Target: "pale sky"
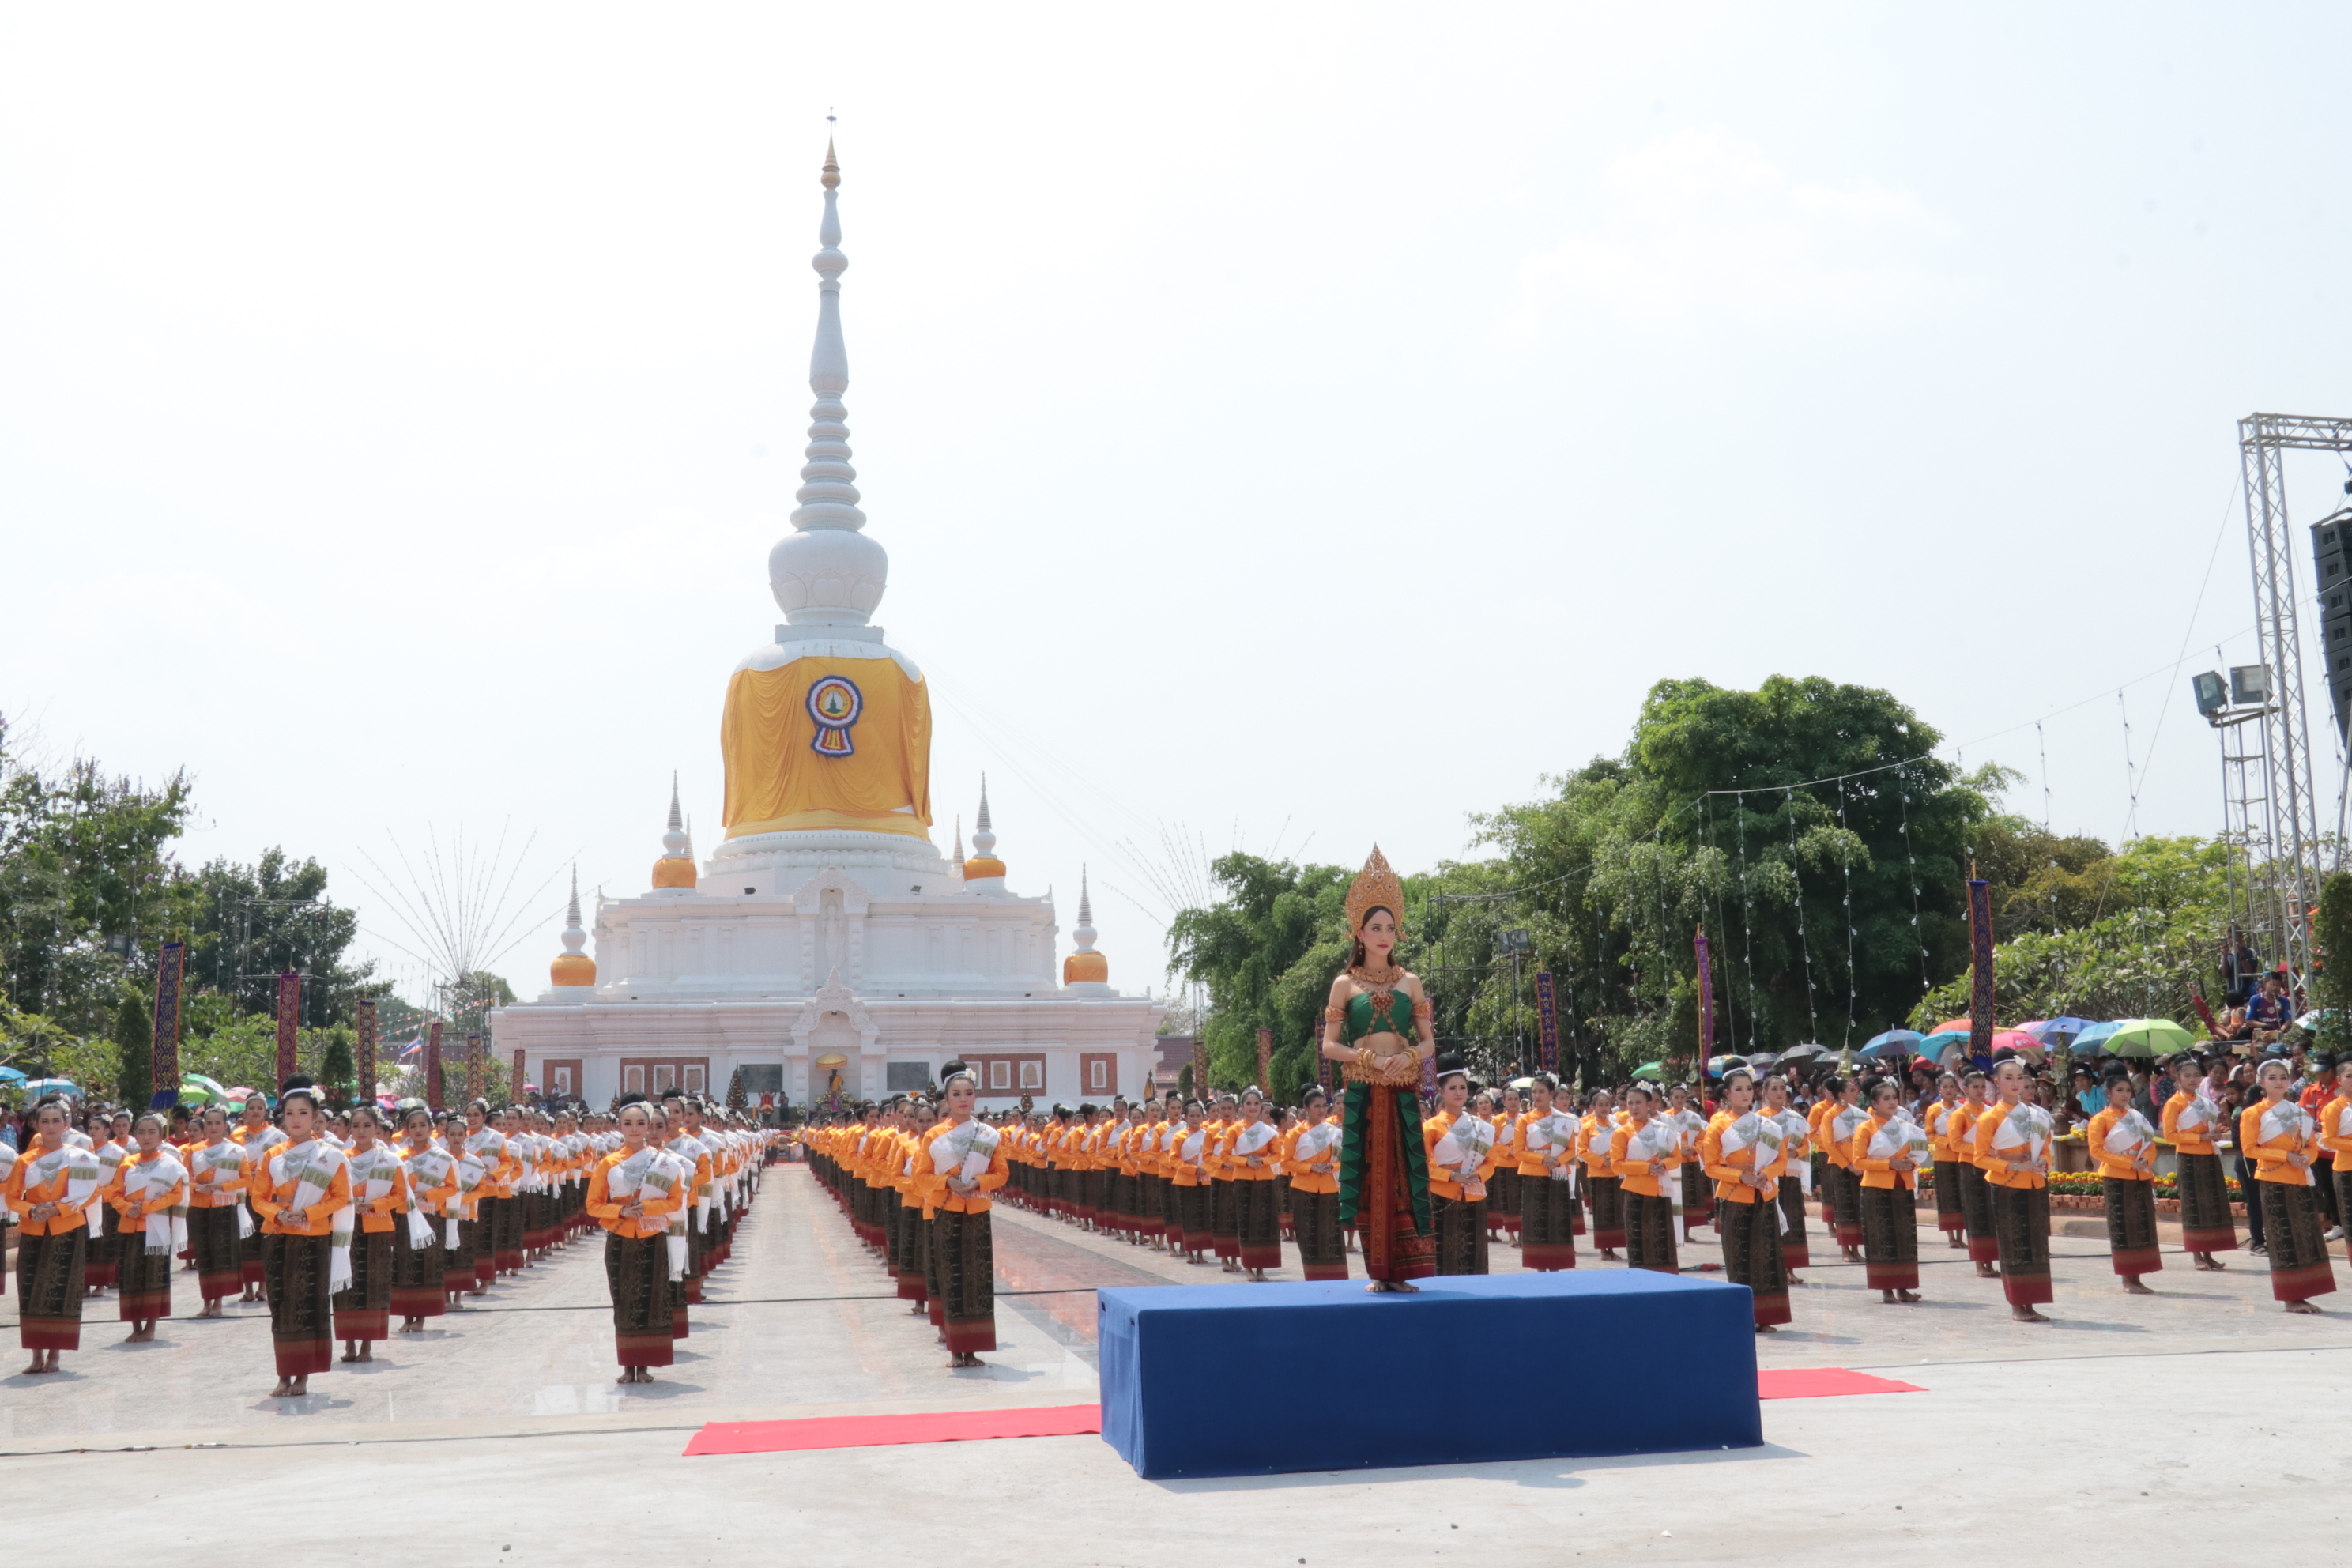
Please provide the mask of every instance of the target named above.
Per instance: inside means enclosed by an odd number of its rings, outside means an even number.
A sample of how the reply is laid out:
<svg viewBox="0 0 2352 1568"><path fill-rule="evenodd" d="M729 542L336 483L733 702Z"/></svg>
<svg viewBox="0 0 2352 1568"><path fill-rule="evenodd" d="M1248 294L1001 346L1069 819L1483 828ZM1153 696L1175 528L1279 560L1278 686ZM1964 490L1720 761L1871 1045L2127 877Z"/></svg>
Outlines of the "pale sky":
<svg viewBox="0 0 2352 1568"><path fill-rule="evenodd" d="M804 444L825 112L839 114L849 421L870 532L892 555L881 625L935 681L937 843L989 785L1014 889L1057 892L1066 942L1085 861L1115 982L1160 984L1160 824L1205 843L1358 863L1376 837L1402 868L1471 852L1466 816L1540 794L1540 777L1620 750L1652 681L1813 674L1891 689L1964 753L2025 772L2012 808L2051 822L2105 837L2216 828L2220 773L2187 678L2251 655L2252 619L2234 420L2253 410L2346 415L2345 12L2325 7L1345 6L11 6L0 15L0 521L12 614L0 642L0 708L41 753L198 781L190 862L279 845L326 862L383 956L405 934L354 875L432 830L530 840L522 941L497 966L534 994L557 948L562 866L616 897L645 889L676 768L705 856L719 837L719 704L729 672L780 620L765 579ZM2340 503L2341 465L2313 457L2290 470L2299 524ZM2341 775L2314 658L2311 713L2329 817Z"/></svg>

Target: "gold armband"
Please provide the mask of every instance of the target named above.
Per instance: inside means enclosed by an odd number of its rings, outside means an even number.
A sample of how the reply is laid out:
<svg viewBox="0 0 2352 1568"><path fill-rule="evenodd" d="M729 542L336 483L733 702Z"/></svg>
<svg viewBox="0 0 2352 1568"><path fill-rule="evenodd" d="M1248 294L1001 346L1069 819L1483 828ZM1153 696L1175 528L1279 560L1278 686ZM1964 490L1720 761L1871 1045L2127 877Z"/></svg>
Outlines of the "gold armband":
<svg viewBox="0 0 2352 1568"><path fill-rule="evenodd" d="M1345 1018L1345 1008L1342 1004L1333 1003L1327 1005L1325 1016L1327 1021L1333 1023L1343 1023Z"/></svg>
<svg viewBox="0 0 2352 1568"><path fill-rule="evenodd" d="M1428 1020L1433 1015L1433 1005L1425 994L1413 1000L1412 1010L1413 1016L1418 1020Z"/></svg>

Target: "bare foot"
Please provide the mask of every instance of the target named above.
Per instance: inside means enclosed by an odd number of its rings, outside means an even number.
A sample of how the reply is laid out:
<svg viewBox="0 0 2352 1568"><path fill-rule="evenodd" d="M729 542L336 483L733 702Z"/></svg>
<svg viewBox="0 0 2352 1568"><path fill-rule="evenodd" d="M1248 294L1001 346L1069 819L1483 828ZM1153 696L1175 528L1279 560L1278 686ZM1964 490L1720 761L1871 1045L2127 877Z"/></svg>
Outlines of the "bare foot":
<svg viewBox="0 0 2352 1568"><path fill-rule="evenodd" d="M1896 1300L1903 1304L1916 1304L1922 1299L1917 1292L1906 1289L1899 1289L1895 1292Z"/></svg>
<svg viewBox="0 0 2352 1568"><path fill-rule="evenodd" d="M373 1363L373 1346L372 1342L362 1342L358 1359L361 1363Z"/></svg>
<svg viewBox="0 0 2352 1568"><path fill-rule="evenodd" d="M1998 1278L1995 1268L1990 1263L1979 1262L1975 1266L1978 1278L1989 1279Z"/></svg>
<svg viewBox="0 0 2352 1568"><path fill-rule="evenodd" d="M197 1316L201 1318L217 1319L223 1316L221 1301L217 1300L206 1300Z"/></svg>
<svg viewBox="0 0 2352 1568"><path fill-rule="evenodd" d="M2032 1306L2020 1306L2012 1309L2013 1320L2021 1322L2047 1322L2051 1321Z"/></svg>
<svg viewBox="0 0 2352 1568"><path fill-rule="evenodd" d="M2285 1311L2301 1315L2324 1315L2323 1311L2307 1300L2294 1300L2284 1303Z"/></svg>
<svg viewBox="0 0 2352 1568"><path fill-rule="evenodd" d="M1755 1329L1755 1332L1759 1334L1769 1334L1778 1332L1777 1326L1767 1324L1758 1324Z"/></svg>
<svg viewBox="0 0 2352 1568"><path fill-rule="evenodd" d="M291 1380L281 1377L272 1392L272 1397L288 1397L292 1395L294 1391Z"/></svg>
<svg viewBox="0 0 2352 1568"><path fill-rule="evenodd" d="M32 1361L24 1371L23 1375L39 1375L46 1371L45 1357L37 1352Z"/></svg>
<svg viewBox="0 0 2352 1568"><path fill-rule="evenodd" d="M1801 1287L1806 1283L1796 1274L1792 1273L1788 1276L1787 1282L1790 1287Z"/></svg>
<svg viewBox="0 0 2352 1568"><path fill-rule="evenodd" d="M2201 1254L2197 1257L2195 1267L2200 1271L2221 1271L2225 1269L2226 1266L2210 1254Z"/></svg>
<svg viewBox="0 0 2352 1568"><path fill-rule="evenodd" d="M2141 1283L2137 1277L2126 1277L2122 1287L2126 1293L2136 1295L2154 1295L2154 1291Z"/></svg>

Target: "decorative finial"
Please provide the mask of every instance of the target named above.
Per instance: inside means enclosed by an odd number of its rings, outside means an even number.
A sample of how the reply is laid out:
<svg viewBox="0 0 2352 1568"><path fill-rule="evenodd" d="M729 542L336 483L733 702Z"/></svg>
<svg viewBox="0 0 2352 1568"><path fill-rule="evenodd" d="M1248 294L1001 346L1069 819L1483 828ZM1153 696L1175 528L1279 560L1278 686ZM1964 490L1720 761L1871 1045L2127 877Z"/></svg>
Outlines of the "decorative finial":
<svg viewBox="0 0 2352 1568"><path fill-rule="evenodd" d="M975 856L984 858L991 856L997 838L992 829L991 813L986 792L985 773L982 773L980 801L972 843Z"/></svg>
<svg viewBox="0 0 2352 1568"><path fill-rule="evenodd" d="M961 814L957 813L953 846L953 860L960 864L965 858L961 821Z"/></svg>
<svg viewBox="0 0 2352 1568"><path fill-rule="evenodd" d="M677 776L674 771L672 797L669 806L667 828L663 840L666 855L674 858L683 858L687 852L689 839L684 830L677 781Z"/></svg>
<svg viewBox="0 0 2352 1568"><path fill-rule="evenodd" d="M1082 881L1077 923L1073 934L1081 951L1092 949L1097 933L1092 922L1090 901L1090 890L1087 867L1082 862Z"/></svg>
<svg viewBox="0 0 2352 1568"><path fill-rule="evenodd" d="M775 545L770 558L772 589L789 623L866 627L887 586L887 552L861 533L866 520L859 506L843 401L850 377L840 317L840 279L846 267L837 208L838 164L830 133L821 182L824 192L819 249L811 262L820 279L819 316L808 378L814 398L798 503L790 519L796 531Z"/></svg>
<svg viewBox="0 0 2352 1568"><path fill-rule="evenodd" d="M578 952L584 943L585 934L582 927L582 918L577 888L576 863L572 869L570 893L567 909L567 926L564 935L564 944L569 951Z"/></svg>
<svg viewBox="0 0 2352 1568"><path fill-rule="evenodd" d="M594 984L596 973L594 963L584 954L587 934L583 926L577 886L576 864L572 870L570 896L567 906L567 923L561 939L563 951L551 964L551 983L559 987L589 986Z"/></svg>
<svg viewBox="0 0 2352 1568"><path fill-rule="evenodd" d="M1092 923L1089 884L1087 868L1082 863L1081 892L1076 927L1072 931L1076 949L1063 962L1064 985L1082 988L1089 994L1109 994L1108 959L1093 948L1097 932Z"/></svg>

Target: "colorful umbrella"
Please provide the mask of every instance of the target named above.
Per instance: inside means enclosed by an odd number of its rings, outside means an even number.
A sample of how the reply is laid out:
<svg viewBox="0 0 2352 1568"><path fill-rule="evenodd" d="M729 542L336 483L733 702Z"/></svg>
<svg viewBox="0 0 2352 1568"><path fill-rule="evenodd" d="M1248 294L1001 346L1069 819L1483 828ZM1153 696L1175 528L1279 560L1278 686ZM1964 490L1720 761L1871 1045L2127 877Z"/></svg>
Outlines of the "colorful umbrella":
<svg viewBox="0 0 2352 1568"><path fill-rule="evenodd" d="M2147 1058L2172 1055L2193 1048L2197 1041L2189 1032L2172 1020L2158 1018L2138 1018L2121 1021L2103 1044L2108 1054L2119 1057Z"/></svg>
<svg viewBox="0 0 2352 1568"><path fill-rule="evenodd" d="M1916 1053L1940 1064L1948 1050L1956 1047L1966 1048L1972 1036L1963 1020L1963 1026L1959 1030L1940 1029L1923 1037L1916 1048Z"/></svg>
<svg viewBox="0 0 2352 1568"><path fill-rule="evenodd" d="M47 1078L26 1082L21 1087L29 1097L55 1093L73 1098L80 1098L82 1092L79 1086L70 1080L60 1078Z"/></svg>
<svg viewBox="0 0 2352 1568"><path fill-rule="evenodd" d="M2046 1046L2056 1048L2065 1048L2084 1030L2092 1026L2092 1021L2070 1016L2021 1024L2018 1028L2033 1036Z"/></svg>
<svg viewBox="0 0 2352 1568"><path fill-rule="evenodd" d="M26 1076L23 1071L11 1067L0 1066L0 1084L21 1083L26 1081Z"/></svg>
<svg viewBox="0 0 2352 1568"><path fill-rule="evenodd" d="M2067 1047L2073 1055L2085 1055L2095 1054L2104 1047L2105 1042L2121 1027L2120 1022L2095 1022L2076 1034Z"/></svg>
<svg viewBox="0 0 2352 1568"><path fill-rule="evenodd" d="M1639 1066L1631 1076L1636 1081L1658 1081L1662 1077L1664 1063L1654 1061Z"/></svg>
<svg viewBox="0 0 2352 1568"><path fill-rule="evenodd" d="M2023 1054L2038 1057L2045 1048L2045 1044L2041 1038L2023 1029L1997 1030L1991 1038L1991 1049L1996 1052L2005 1048Z"/></svg>
<svg viewBox="0 0 2352 1568"><path fill-rule="evenodd" d="M1902 1028L1894 1028L1886 1031L1872 1038L1858 1054L1875 1058L1891 1047L1898 1048L1902 1054L1918 1054L1918 1049L1925 1037L1916 1032Z"/></svg>
<svg viewBox="0 0 2352 1568"><path fill-rule="evenodd" d="M1956 1031L1966 1034L1973 1029L1973 1020L1967 1016L1958 1018L1948 1020L1939 1024L1929 1033L1934 1034Z"/></svg>

